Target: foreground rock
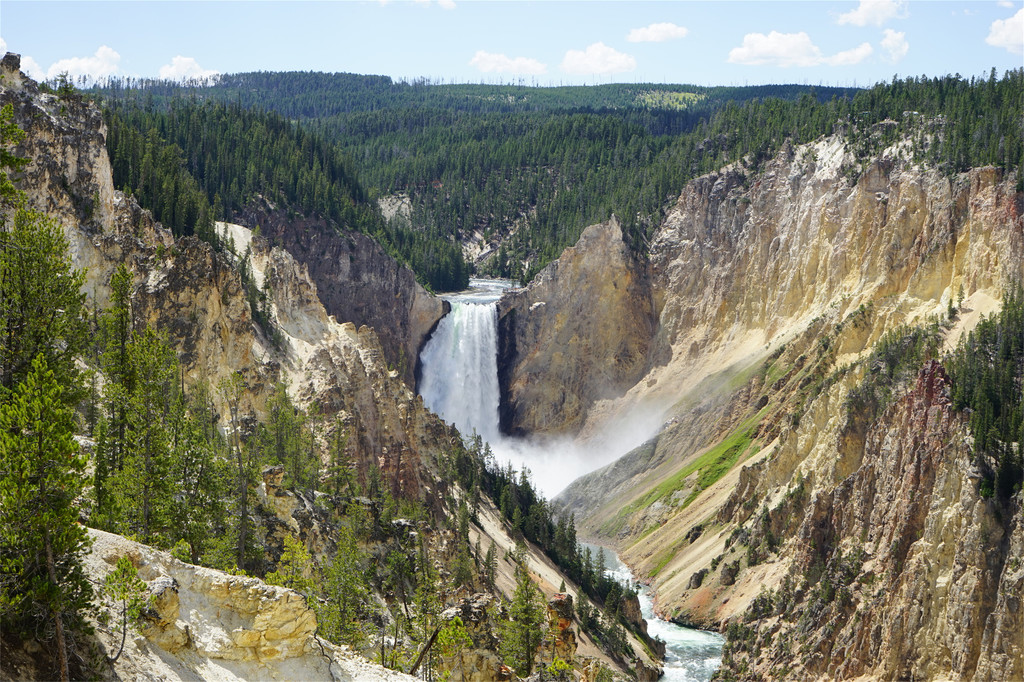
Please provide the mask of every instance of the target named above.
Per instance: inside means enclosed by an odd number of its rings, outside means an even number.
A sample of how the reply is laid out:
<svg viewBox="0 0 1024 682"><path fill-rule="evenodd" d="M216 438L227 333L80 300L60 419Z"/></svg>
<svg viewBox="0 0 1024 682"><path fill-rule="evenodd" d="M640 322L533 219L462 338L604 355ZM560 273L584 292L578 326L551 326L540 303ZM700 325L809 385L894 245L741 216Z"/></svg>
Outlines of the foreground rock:
<svg viewBox="0 0 1024 682"><path fill-rule="evenodd" d="M86 571L100 582L122 556L131 559L154 599L137 632L128 636L123 654L109 669L96 671L103 679L228 680L342 680L384 682L416 679L371 663L316 636L316 618L302 596L290 589L265 584L259 579L231 575L215 570L186 564L164 553L114 534L89 529L93 545L85 560ZM108 657L113 658L119 648L121 635L104 625L97 625L96 640ZM100 608L108 614L110 623L119 623L119 613L107 603Z"/></svg>

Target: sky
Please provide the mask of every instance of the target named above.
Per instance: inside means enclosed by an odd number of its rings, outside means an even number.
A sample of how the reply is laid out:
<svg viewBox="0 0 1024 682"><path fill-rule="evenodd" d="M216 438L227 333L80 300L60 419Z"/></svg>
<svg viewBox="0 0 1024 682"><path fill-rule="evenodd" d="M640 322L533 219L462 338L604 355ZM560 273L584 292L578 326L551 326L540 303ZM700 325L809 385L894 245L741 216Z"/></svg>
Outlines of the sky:
<svg viewBox="0 0 1024 682"><path fill-rule="evenodd" d="M111 76L179 79L251 71L316 71L387 75L397 79L546 85L645 82L715 85L783 83L866 86L898 76L960 74L970 78L1024 66L1024 0L926 1L922 0L782 1L545 1L429 0L209 2L0 0L0 49L22 54L22 69L38 80L64 73L87 80Z"/></svg>

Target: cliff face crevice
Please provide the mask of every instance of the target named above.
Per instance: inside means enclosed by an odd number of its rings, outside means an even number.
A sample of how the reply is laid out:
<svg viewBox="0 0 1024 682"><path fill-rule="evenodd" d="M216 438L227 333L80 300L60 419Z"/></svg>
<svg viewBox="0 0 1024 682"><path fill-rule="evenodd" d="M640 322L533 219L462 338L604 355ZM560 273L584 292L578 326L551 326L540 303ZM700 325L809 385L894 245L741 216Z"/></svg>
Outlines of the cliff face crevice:
<svg viewBox="0 0 1024 682"><path fill-rule="evenodd" d="M636 258L625 243L617 220L613 217L610 221L588 227L577 242L541 272L527 288L506 294L499 304L499 383L501 387L501 427L505 433L573 434L582 426L594 401L618 397L646 373L650 339L654 331L655 316L644 264Z"/></svg>
<svg viewBox="0 0 1024 682"><path fill-rule="evenodd" d="M320 300L327 312L341 322L351 322L358 327L365 325L375 330L389 364L396 369L409 387L415 388L415 367L420 350L436 324L450 310L447 302L431 295L417 283L413 272L390 257L377 242L362 233L354 232L340 234L320 219L289 218L285 212L274 209L267 201L253 201L242 212L240 222L251 229L259 226L261 235L274 245L280 246L306 267L309 277L316 285Z"/></svg>

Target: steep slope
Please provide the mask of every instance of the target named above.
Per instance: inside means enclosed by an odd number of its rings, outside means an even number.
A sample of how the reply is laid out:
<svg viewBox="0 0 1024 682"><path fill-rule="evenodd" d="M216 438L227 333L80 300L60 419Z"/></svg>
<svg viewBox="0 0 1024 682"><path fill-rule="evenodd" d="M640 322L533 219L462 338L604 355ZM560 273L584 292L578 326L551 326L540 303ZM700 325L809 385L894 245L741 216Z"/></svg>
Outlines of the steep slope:
<svg viewBox="0 0 1024 682"><path fill-rule="evenodd" d="M932 365L909 394L877 419L850 419L852 393L879 369L860 362L889 332L906 323L928 326L947 349L985 313L996 309L1004 288L1024 278L1024 224L1015 177L987 167L951 176L914 164L898 144L864 165L851 154L839 136L782 152L757 174L739 164L688 183L650 246L651 289L658 317L647 375L620 398L596 403L580 437L597 437L604 421L653 412L665 423L659 436L620 460L574 483L557 501L582 520L581 533L615 543L624 559L652 582L661 614L730 631L731 654L724 675L874 676L883 679L904 676L1015 679L1017 669L1007 665L1024 633L1003 602L1020 587L1019 510L1010 517L982 499L962 418L950 412L942 368ZM847 571L841 608L820 603L821 590L834 598L837 576Z"/></svg>

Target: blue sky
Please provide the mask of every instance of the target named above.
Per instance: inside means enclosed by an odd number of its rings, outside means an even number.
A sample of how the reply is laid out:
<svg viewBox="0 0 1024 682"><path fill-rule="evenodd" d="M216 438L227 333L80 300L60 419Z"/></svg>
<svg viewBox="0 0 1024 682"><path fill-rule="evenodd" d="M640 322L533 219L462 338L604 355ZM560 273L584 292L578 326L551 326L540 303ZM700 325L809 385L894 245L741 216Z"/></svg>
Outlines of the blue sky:
<svg viewBox="0 0 1024 682"><path fill-rule="evenodd" d="M541 85L622 82L651 82L735 85L771 83L800 83L865 86L898 75L986 75L993 66L1000 72L1024 65L1024 0L922 1L881 0L780 2L776 1L662 2L585 1L503 2L481 0L266 2L62 2L3 0L0 4L0 47L23 55L23 70L40 79L65 71L74 76L180 77L262 70L337 71L461 82L523 82Z"/></svg>

